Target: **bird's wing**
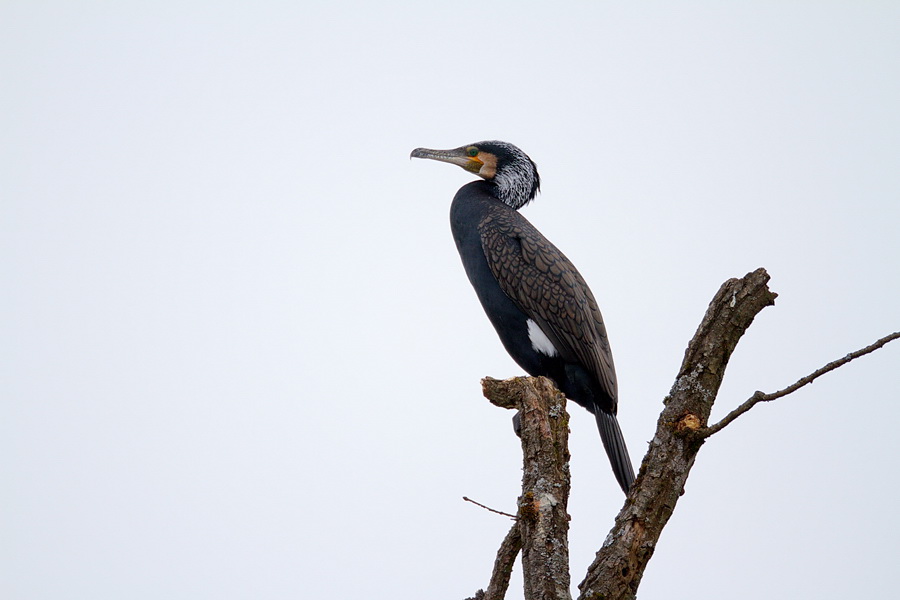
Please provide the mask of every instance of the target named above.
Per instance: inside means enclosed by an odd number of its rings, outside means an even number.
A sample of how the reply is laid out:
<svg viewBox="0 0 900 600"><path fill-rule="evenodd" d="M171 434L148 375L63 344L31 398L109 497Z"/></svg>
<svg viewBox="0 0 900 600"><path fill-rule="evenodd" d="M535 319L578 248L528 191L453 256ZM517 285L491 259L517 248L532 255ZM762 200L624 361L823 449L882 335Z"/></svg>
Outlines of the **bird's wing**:
<svg viewBox="0 0 900 600"><path fill-rule="evenodd" d="M617 385L615 371L605 326L599 308L588 286L571 261L519 213L512 211L492 211L479 223L479 232L488 264L504 293L512 299L526 315L537 323L554 344L562 356L570 361L574 359L592 371L615 405L617 397Z"/></svg>

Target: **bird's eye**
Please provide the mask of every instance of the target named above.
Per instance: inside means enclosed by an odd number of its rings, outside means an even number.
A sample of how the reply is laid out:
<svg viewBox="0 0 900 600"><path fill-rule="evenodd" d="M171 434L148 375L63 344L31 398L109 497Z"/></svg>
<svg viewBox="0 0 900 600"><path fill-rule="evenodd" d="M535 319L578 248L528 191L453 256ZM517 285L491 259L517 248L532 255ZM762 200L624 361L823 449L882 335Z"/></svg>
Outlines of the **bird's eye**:
<svg viewBox="0 0 900 600"><path fill-rule="evenodd" d="M470 157L474 157L478 155L479 151L476 147L472 146L467 149L467 155Z"/></svg>

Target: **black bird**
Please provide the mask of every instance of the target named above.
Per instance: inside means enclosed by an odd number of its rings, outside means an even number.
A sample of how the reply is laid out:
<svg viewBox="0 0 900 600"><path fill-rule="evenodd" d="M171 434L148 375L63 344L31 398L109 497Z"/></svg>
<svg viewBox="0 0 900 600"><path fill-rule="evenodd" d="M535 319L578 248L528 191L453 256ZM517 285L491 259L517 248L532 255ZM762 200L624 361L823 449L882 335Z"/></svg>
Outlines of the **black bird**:
<svg viewBox="0 0 900 600"><path fill-rule="evenodd" d="M450 150L414 149L410 156L455 164L484 179L464 185L455 195L450 209L451 229L467 275L483 307L509 354L531 376L549 376L566 396L594 414L604 446L619 484L626 494L634 479L634 472L617 419L617 380L605 326L591 290L570 260L517 211L535 198L541 182L535 163L515 145L499 141L485 141Z"/></svg>

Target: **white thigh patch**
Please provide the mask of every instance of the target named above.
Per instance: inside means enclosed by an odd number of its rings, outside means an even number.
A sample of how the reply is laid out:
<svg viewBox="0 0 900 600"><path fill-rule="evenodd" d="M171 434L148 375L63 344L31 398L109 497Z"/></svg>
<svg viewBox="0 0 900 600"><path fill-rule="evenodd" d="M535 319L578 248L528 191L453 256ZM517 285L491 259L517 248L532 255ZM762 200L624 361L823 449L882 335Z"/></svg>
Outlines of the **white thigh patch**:
<svg viewBox="0 0 900 600"><path fill-rule="evenodd" d="M558 354L557 350L550 340L546 335L534 321L529 319L527 322L527 328L532 347L535 351L550 357L556 356Z"/></svg>

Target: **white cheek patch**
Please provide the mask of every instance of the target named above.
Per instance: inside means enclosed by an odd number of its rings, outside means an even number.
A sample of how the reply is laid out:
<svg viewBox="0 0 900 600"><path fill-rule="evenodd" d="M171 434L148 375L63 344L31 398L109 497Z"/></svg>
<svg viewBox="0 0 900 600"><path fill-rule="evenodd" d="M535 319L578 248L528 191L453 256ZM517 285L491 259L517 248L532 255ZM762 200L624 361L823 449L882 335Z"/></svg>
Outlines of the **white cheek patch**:
<svg viewBox="0 0 900 600"><path fill-rule="evenodd" d="M527 322L527 327L529 339L534 350L547 356L552 357L558 354L557 350L550 340L535 322L529 319Z"/></svg>

